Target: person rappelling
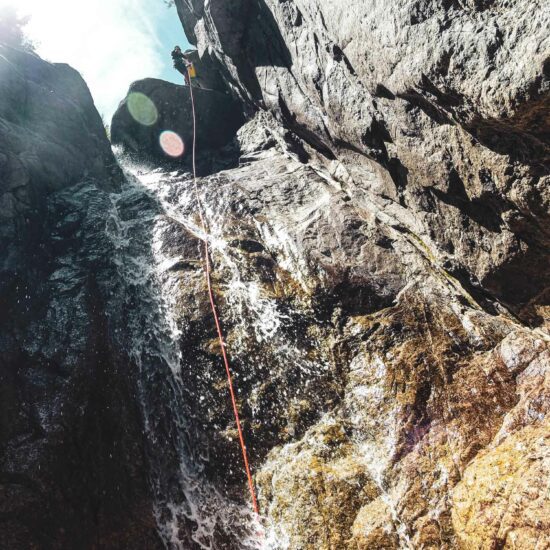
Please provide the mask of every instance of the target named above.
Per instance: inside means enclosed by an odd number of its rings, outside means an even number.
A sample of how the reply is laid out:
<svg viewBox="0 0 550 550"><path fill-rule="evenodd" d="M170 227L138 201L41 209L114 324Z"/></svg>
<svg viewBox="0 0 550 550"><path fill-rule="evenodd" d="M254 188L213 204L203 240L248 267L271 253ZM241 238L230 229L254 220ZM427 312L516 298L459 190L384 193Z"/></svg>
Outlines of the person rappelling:
<svg viewBox="0 0 550 550"><path fill-rule="evenodd" d="M185 77L185 81L188 86L190 85L190 77L193 78L196 76L195 69L193 63L189 59L187 50L184 54L179 46L176 45L171 53L174 68L179 72Z"/></svg>

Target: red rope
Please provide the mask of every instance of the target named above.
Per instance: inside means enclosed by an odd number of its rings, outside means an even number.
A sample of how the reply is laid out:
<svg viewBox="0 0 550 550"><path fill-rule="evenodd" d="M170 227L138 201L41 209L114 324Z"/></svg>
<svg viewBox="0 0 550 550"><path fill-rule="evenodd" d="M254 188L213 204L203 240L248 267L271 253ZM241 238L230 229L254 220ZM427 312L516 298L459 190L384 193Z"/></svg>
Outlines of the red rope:
<svg viewBox="0 0 550 550"><path fill-rule="evenodd" d="M205 274L211 308L217 331L218 337L226 372L235 420L237 426L240 444L253 508L255 513L259 516L259 510L253 480L251 473L246 446L241 425L236 399L230 366L226 350L226 346L222 329L220 323L215 302L211 279L211 266L206 225L197 185L196 164L196 129L197 125L196 120L194 96L190 77L189 79L189 86L192 106L193 122L193 148L192 155L194 188L196 196L202 229L205 235L203 239L204 244L205 266Z"/></svg>

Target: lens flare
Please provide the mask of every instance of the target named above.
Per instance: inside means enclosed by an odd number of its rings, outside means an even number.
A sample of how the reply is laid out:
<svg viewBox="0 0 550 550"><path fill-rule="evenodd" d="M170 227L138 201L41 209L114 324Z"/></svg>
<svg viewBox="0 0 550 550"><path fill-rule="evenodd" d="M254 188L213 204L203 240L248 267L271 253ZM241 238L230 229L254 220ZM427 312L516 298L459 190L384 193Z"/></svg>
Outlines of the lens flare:
<svg viewBox="0 0 550 550"><path fill-rule="evenodd" d="M172 157L179 157L183 154L185 150L185 146L183 141L181 137L176 133L168 130L161 133L160 138L160 143L161 147L166 154Z"/></svg>
<svg viewBox="0 0 550 550"><path fill-rule="evenodd" d="M152 100L144 94L139 92L133 92L129 94L127 102L128 110L133 118L139 123L146 126L150 126L156 123L158 119L158 111Z"/></svg>

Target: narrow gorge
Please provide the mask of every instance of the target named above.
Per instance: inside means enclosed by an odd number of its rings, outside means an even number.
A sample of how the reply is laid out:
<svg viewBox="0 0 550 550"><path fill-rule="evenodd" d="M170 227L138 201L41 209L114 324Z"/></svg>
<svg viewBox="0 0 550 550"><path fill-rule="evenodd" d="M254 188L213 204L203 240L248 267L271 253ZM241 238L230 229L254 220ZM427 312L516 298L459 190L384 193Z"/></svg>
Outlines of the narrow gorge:
<svg viewBox="0 0 550 550"><path fill-rule="evenodd" d="M113 118L108 136L86 84L74 69L0 42L0 549L289 550L389 549L544 550L550 546L550 8L543 0L175 0L182 27L193 46L198 186L209 229L204 233L192 180L193 116L190 88L151 78L131 83ZM213 287L223 327L261 515L253 513L205 279L202 241L210 244Z"/></svg>

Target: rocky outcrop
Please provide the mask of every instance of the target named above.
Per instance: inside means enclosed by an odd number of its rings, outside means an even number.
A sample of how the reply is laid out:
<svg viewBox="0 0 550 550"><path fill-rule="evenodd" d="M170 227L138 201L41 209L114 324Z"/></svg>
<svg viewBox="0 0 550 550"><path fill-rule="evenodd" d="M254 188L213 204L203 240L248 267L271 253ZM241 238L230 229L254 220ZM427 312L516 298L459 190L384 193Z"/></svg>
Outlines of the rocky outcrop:
<svg viewBox="0 0 550 550"><path fill-rule="evenodd" d="M542 2L460 1L177 0L177 7L189 39L196 43L206 79L218 92L196 89L204 177L197 182L212 251L213 285L224 329L267 536L258 538L256 518L249 511L239 448L202 269L199 205L184 153L190 144L190 109L185 88L152 80L136 82L113 120L113 138L132 154L119 156L127 177L120 178L87 91L73 71L3 48L0 111L5 147L2 238L9 252L2 267L2 470L4 546L158 548L153 522L167 548L434 549L544 548L548 543L548 383L549 362L548 12ZM166 160L157 143L167 129L179 164L153 167L151 157Z"/></svg>
<svg viewBox="0 0 550 550"><path fill-rule="evenodd" d="M229 85L251 105L272 110L284 124L314 150L309 152L330 168L339 180L354 183L402 207L401 222L426 242L440 262L466 283L493 294L524 319L539 325L546 315L539 313L546 296L548 268L548 143L548 11L541 0L526 6L501 0L492 2L440 2L402 0L388 7L386 2L320 2L316 0L242 0L238 2L187 2L183 0L176 2L188 36L208 58L216 60ZM415 226L406 221L406 212L415 212ZM527 273L531 284L523 284Z"/></svg>
<svg viewBox="0 0 550 550"><path fill-rule="evenodd" d="M114 327L105 313L113 304L116 252L106 233L113 192L117 194L123 180L88 89L79 74L68 66L47 63L37 57L0 44L0 313L0 547L13 549L40 548L82 548L161 547L156 532L139 407L135 398L136 384L126 353L112 342Z"/></svg>
<svg viewBox="0 0 550 550"><path fill-rule="evenodd" d="M500 305L488 299L482 304L450 274L437 266L426 245L366 196L350 199L347 191L329 174L302 163L285 149L284 135L274 135L257 120L241 129L242 166L201 180L201 196L209 214L215 269L215 287L223 318L262 507L274 548L487 548L495 542L530 549L536 525L545 526L542 504L533 505L529 519L520 520L528 500L516 499L505 528L497 520L508 507L515 482L530 472L525 484L535 502L547 503L544 480L548 470L544 438L547 400L544 378L548 373L548 335L524 327L505 311L489 313L486 307ZM137 171L148 189L159 196L166 216L159 236L163 286L169 290L183 353L182 379L191 413L197 454L208 458L203 467L209 481L231 499L246 498L237 442L206 296L201 266L196 253L196 209L189 174ZM525 443L529 458L517 451L517 465L507 457L517 440ZM485 515L488 491L495 491L494 509ZM265 150L268 134L274 145Z"/></svg>
<svg viewBox="0 0 550 550"><path fill-rule="evenodd" d="M211 227L217 291L234 368L269 539L276 548L532 548L546 544L547 421L549 216L548 173L548 14L541 1L527 6L508 2L320 2L314 0L211 2L176 1L187 34L253 119L239 131L240 166L200 181ZM158 172L139 175L166 210L165 231L159 237L166 268L162 279L170 292L184 357L200 358L201 369L183 367L182 376L189 395L206 476L230 499L244 498L244 480L234 469L239 457L212 334L199 266L191 244L198 235L190 175Z"/></svg>
<svg viewBox="0 0 550 550"><path fill-rule="evenodd" d="M155 79L145 79L132 84L126 97L121 103L112 120L111 137L113 144L123 146L126 151L143 157L147 156L163 160L189 160L193 141L193 119L191 99L188 86L181 86ZM223 91L199 87L199 82L194 81L194 100L196 105L197 145L203 157L206 150L220 149L235 137L236 132L243 122L242 104ZM207 153L211 158L213 153Z"/></svg>

